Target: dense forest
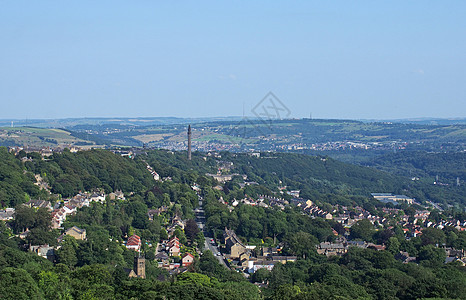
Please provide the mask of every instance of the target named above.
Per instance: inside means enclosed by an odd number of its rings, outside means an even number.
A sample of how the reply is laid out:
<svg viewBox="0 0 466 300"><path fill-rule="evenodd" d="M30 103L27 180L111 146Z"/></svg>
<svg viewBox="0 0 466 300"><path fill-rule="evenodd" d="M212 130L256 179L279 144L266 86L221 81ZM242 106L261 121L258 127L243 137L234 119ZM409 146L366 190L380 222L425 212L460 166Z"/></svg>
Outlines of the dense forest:
<svg viewBox="0 0 466 300"><path fill-rule="evenodd" d="M48 193L41 193L40 188L33 184L37 181L36 180L33 173L29 172L25 172L24 164L20 160L10 153L9 153L5 147L0 147L0 206L5 207L14 207L18 204L26 202L29 197L39 197L41 196L46 197Z"/></svg>
<svg viewBox="0 0 466 300"><path fill-rule="evenodd" d="M60 194L65 197L73 196L80 191L88 191L94 188L104 188L107 193L117 190L121 190L124 192L137 192L146 190L153 184L153 180L150 175L145 169L145 164L141 161L115 155L109 151L101 150L81 151L74 154L66 150L61 153L55 153L50 157L45 160L35 159L25 162L25 169L36 174L41 174L50 185L53 193Z"/></svg>
<svg viewBox="0 0 466 300"><path fill-rule="evenodd" d="M466 176L466 152L448 153L429 153L418 151L402 151L404 152L391 153L375 157L367 162L366 165L392 173L396 173L400 175L408 174L414 177L425 177L433 183L438 175L439 182L447 183L455 186L457 178L463 181Z"/></svg>
<svg viewBox="0 0 466 300"><path fill-rule="evenodd" d="M314 151L313 155L327 155L338 160L354 164L358 164L371 167L394 174L406 177L417 177L422 178L431 182L435 182L437 175L440 182L456 185L457 177L462 183L466 177L466 152L437 152L415 151L404 150L402 151L371 151L356 149L342 151Z"/></svg>

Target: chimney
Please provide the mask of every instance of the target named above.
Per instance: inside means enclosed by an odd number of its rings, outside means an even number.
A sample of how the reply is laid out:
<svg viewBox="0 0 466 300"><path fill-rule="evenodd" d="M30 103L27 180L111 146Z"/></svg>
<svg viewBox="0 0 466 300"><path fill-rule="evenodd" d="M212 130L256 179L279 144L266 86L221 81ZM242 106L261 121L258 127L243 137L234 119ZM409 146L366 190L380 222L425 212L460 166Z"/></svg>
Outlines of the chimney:
<svg viewBox="0 0 466 300"><path fill-rule="evenodd" d="M191 131L191 127L192 126L188 125L188 151L187 156L188 160L191 160L191 133L192 135Z"/></svg>

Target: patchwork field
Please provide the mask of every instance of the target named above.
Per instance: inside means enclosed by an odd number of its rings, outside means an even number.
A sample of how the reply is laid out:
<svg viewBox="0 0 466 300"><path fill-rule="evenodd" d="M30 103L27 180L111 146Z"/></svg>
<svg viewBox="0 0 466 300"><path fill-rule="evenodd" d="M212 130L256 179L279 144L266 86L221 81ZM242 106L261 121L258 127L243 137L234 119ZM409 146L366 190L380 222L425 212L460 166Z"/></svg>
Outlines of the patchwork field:
<svg viewBox="0 0 466 300"><path fill-rule="evenodd" d="M29 127L20 127L16 128L8 127L0 127L0 145L7 146L30 146L45 147L49 146L54 147L61 145L72 145L81 144L92 144L84 140L72 136L70 132L62 129L49 129Z"/></svg>

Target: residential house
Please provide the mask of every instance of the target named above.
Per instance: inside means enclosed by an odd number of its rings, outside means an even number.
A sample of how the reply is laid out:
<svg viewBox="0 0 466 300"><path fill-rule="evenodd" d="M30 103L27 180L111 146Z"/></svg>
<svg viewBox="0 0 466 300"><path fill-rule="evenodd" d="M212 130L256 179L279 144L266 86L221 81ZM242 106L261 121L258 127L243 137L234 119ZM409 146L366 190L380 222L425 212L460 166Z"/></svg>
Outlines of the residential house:
<svg viewBox="0 0 466 300"><path fill-rule="evenodd" d="M50 201L40 200L31 200L26 203L23 205L33 208L45 208L49 210L52 210L52 207Z"/></svg>
<svg viewBox="0 0 466 300"><path fill-rule="evenodd" d="M446 254L449 257L453 257L464 258L465 256L465 251L462 249L449 248L451 247L447 248L445 248Z"/></svg>
<svg viewBox="0 0 466 300"><path fill-rule="evenodd" d="M170 256L179 256L180 252L180 247L181 245L178 238L176 236L171 238L167 245L167 248L166 248Z"/></svg>
<svg viewBox="0 0 466 300"><path fill-rule="evenodd" d="M65 231L59 239L60 242L66 234L74 237L77 240L85 240L86 238L86 231L85 229L81 229L76 226L73 226Z"/></svg>
<svg viewBox="0 0 466 300"><path fill-rule="evenodd" d="M52 227L56 229L57 228L59 228L64 221L66 217L66 215L63 209L64 208L60 208L55 210L52 212Z"/></svg>
<svg viewBox="0 0 466 300"><path fill-rule="evenodd" d="M0 210L0 221L6 221L14 219L15 209L16 208L7 208L3 210Z"/></svg>
<svg viewBox="0 0 466 300"><path fill-rule="evenodd" d="M110 200L117 200L115 199L121 200L125 200L125 197L123 192L119 190L116 191L108 194Z"/></svg>
<svg viewBox="0 0 466 300"><path fill-rule="evenodd" d="M245 245L241 243L241 242L233 230L228 230L230 229L225 228L224 235L224 240L226 247L227 252L229 252L231 258L236 259L234 258L239 258L241 254L247 251L247 249Z"/></svg>
<svg viewBox="0 0 466 300"><path fill-rule="evenodd" d="M288 262L295 262L297 260L297 256L272 256L272 261L277 262L281 262L279 263L286 264Z"/></svg>
<svg viewBox="0 0 466 300"><path fill-rule="evenodd" d="M365 249L368 245L367 242L363 241L348 241L347 244L349 246L347 247L352 246Z"/></svg>
<svg viewBox="0 0 466 300"><path fill-rule="evenodd" d="M246 251L239 255L238 261L238 265L244 268L247 268L248 266L249 261L251 258L251 253L250 251Z"/></svg>
<svg viewBox="0 0 466 300"><path fill-rule="evenodd" d="M278 255L278 248L276 247L262 247L262 255L265 256L269 256Z"/></svg>
<svg viewBox="0 0 466 300"><path fill-rule="evenodd" d="M66 215L68 215L76 212L77 211L77 207L70 204L66 204L68 205L63 206L63 209Z"/></svg>
<svg viewBox="0 0 466 300"><path fill-rule="evenodd" d="M177 214L175 214L175 216L171 218L171 223L170 228L175 228L177 226L184 230L185 225L181 217Z"/></svg>
<svg viewBox="0 0 466 300"><path fill-rule="evenodd" d="M371 243L368 243L367 245L367 249L368 248L374 249L380 251L385 250L386 246L385 248L385 245L379 245Z"/></svg>
<svg viewBox="0 0 466 300"><path fill-rule="evenodd" d="M274 266L277 262L276 261L264 260L258 260L256 261L250 260L248 264L248 272L251 274L256 272L257 270L265 268L266 269L270 271L272 270Z"/></svg>
<svg viewBox="0 0 466 300"><path fill-rule="evenodd" d="M317 251L318 254L322 254L328 256L338 255L342 255L346 253L347 249L343 243L338 243L322 242L318 245L316 245Z"/></svg>
<svg viewBox="0 0 466 300"><path fill-rule="evenodd" d="M404 263L407 263L416 261L416 257L410 257L408 252L405 252L401 251L395 255L395 259L400 260Z"/></svg>
<svg viewBox="0 0 466 300"><path fill-rule="evenodd" d="M39 245L35 246L31 246L29 247L29 251L36 253L37 255L47 259L53 261L55 257L54 250L54 248L48 245Z"/></svg>
<svg viewBox="0 0 466 300"><path fill-rule="evenodd" d="M166 206L161 206L161 207L156 209L152 209L148 210L148 214L149 220L153 220L155 216L160 216L161 213L168 211L168 207Z"/></svg>
<svg viewBox="0 0 466 300"><path fill-rule="evenodd" d="M159 252L155 257L156 260L159 261L159 267L162 268L168 268L170 264L169 256L164 252Z"/></svg>
<svg viewBox="0 0 466 300"><path fill-rule="evenodd" d="M194 256L190 253L189 252L185 253L182 257L182 266L185 267L186 267L190 265L194 262Z"/></svg>
<svg viewBox="0 0 466 300"><path fill-rule="evenodd" d="M98 202L103 203L105 200L105 194L101 193L93 193L90 198L90 201L93 202Z"/></svg>
<svg viewBox="0 0 466 300"><path fill-rule="evenodd" d="M141 238L137 235L133 234L135 235L130 236L127 241L126 246L127 249L131 249L139 252L142 244L141 242Z"/></svg>

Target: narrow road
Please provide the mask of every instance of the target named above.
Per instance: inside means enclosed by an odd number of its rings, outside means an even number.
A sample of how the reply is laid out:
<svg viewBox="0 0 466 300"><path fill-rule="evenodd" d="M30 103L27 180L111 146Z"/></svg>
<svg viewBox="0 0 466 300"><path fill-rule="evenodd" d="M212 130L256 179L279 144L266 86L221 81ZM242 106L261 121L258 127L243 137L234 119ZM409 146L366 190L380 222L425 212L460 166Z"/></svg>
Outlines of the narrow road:
<svg viewBox="0 0 466 300"><path fill-rule="evenodd" d="M205 241L205 249L206 249L210 250L220 263L221 264L227 268L228 268L227 264L225 263L224 258L222 255L218 255L220 252L216 246L212 245L211 241L213 239L212 238L209 233L205 230L205 224L206 220L205 217L205 213L202 207L203 204L202 197L199 196L199 206L194 210L196 217L196 222L199 228L204 234L206 238Z"/></svg>

